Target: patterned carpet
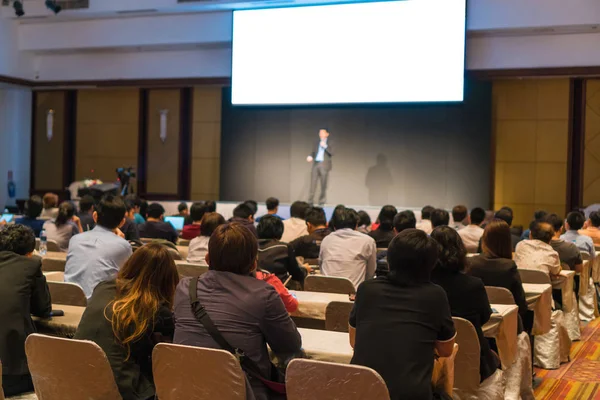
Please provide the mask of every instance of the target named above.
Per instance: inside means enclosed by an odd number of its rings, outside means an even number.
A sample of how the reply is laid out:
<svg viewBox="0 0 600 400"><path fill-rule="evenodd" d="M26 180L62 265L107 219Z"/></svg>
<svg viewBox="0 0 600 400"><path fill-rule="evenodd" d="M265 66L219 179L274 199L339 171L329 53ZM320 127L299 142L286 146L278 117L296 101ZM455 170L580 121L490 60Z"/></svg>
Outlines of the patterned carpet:
<svg viewBox="0 0 600 400"><path fill-rule="evenodd" d="M536 368L537 378L541 378L541 383L535 390L536 399L558 400L565 399L600 399L600 319L596 319L585 326L582 331L581 341L574 342L571 349L571 362L564 364L557 370L545 370Z"/></svg>

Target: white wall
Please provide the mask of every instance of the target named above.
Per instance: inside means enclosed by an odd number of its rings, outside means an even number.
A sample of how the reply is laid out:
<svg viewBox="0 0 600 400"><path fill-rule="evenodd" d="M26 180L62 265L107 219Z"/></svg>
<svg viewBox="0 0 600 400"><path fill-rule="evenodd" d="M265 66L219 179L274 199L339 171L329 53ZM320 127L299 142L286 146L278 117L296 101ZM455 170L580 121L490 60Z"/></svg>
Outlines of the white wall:
<svg viewBox="0 0 600 400"><path fill-rule="evenodd" d="M0 210L7 204L15 205L14 199L8 203L7 177L9 169L13 171L13 178L16 184L16 198L25 198L29 197L30 179L31 119L32 107L32 94L30 89L7 86L1 86L0 91Z"/></svg>
<svg viewBox="0 0 600 400"><path fill-rule="evenodd" d="M0 18L0 75L22 78L27 78L31 77L33 64L32 63L33 56L32 54L19 51L18 32L18 24L14 21Z"/></svg>

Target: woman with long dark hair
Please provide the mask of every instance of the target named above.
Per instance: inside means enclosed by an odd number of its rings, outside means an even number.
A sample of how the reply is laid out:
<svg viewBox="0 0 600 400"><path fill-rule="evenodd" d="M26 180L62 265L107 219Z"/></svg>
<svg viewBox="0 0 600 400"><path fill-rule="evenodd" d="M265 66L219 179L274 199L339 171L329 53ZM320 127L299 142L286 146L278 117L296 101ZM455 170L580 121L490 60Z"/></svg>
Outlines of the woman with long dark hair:
<svg viewBox="0 0 600 400"><path fill-rule="evenodd" d="M378 228L368 233L376 242L377 248L387 248L392 239L394 238L395 234L393 230L394 226L393 225L394 218L397 213L397 209L391 205L387 205L382 207L382 208L377 219L378 223Z"/></svg>
<svg viewBox="0 0 600 400"><path fill-rule="evenodd" d="M79 217L75 216L76 209L73 203L69 201L66 201L60 204L57 217L44 223L43 228L46 232L47 239L56 241L61 251L66 252L68 249L69 242L72 237L77 234L83 232Z"/></svg>
<svg viewBox="0 0 600 400"><path fill-rule="evenodd" d="M179 281L179 277L174 260L165 246L158 244L148 244L137 250L120 270L116 278L100 283L95 289L74 338L94 341L104 350L112 368L118 388L124 400L145 400L154 398L155 392L153 382L151 356L153 348L157 341L171 340L174 332L174 321L171 311L176 287Z"/></svg>

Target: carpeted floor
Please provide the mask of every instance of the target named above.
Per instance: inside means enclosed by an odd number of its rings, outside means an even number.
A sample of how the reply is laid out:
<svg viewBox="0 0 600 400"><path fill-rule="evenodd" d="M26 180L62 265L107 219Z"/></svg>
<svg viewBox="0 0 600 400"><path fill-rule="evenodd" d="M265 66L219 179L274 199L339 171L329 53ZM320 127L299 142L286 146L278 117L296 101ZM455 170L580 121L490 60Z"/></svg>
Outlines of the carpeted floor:
<svg viewBox="0 0 600 400"><path fill-rule="evenodd" d="M571 349L571 362L563 364L558 370L545 370L536 368L537 378L541 378L541 383L535 390L536 399L556 400L567 399L600 399L600 319L596 319L585 326L582 331L581 341L574 342Z"/></svg>

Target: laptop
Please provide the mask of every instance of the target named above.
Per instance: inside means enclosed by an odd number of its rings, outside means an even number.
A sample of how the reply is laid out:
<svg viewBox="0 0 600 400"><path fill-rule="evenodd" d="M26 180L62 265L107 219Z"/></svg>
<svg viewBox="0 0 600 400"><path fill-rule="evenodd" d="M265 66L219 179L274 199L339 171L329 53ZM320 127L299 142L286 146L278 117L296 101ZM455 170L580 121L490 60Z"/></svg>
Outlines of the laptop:
<svg viewBox="0 0 600 400"><path fill-rule="evenodd" d="M14 214L2 214L2 216L0 218L0 222L3 221L5 221L7 223L13 222Z"/></svg>
<svg viewBox="0 0 600 400"><path fill-rule="evenodd" d="M185 217L175 216L164 217L165 222L167 222L171 224L177 231L182 231L184 226L184 223Z"/></svg>

